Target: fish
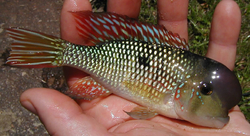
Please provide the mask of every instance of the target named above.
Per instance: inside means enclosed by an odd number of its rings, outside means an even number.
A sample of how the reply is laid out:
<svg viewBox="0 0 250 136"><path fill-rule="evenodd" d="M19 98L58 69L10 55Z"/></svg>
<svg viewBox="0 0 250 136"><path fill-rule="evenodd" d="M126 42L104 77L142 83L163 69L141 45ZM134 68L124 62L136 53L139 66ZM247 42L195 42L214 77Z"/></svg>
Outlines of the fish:
<svg viewBox="0 0 250 136"><path fill-rule="evenodd" d="M71 98L90 100L100 97L106 97L112 93L140 105L129 111L124 111L131 117L137 119L148 119L160 115L176 119L184 120L196 125L201 126L215 128L223 128L229 121L228 111L232 108L241 100L242 91L239 81L233 72L221 63L206 57L195 54L189 51L189 46L186 41L177 34L170 32L162 26L149 24L135 20L126 16L113 13L96 13L89 11L79 11L77 12L71 12L77 23L77 29L81 37L85 40L83 44L79 45L70 42L53 36L21 28L8 28L7 32L14 41L10 46L11 48L10 56L7 60L6 64L13 66L28 68L36 68L53 67L70 66L82 70L90 75L75 82L69 89L67 93Z"/></svg>

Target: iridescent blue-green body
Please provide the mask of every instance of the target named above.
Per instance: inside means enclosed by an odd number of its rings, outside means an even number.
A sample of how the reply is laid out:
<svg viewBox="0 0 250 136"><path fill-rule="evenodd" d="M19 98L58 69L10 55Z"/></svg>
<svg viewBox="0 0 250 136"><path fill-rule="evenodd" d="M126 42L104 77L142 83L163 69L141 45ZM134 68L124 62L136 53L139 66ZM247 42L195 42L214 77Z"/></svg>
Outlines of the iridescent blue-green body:
<svg viewBox="0 0 250 136"><path fill-rule="evenodd" d="M158 113L164 115L175 118L181 118L186 120L193 119L192 123L199 124L204 120L197 119L197 115L189 112L195 112L195 114L207 114L206 119L209 120L215 120L211 123L207 121L208 126L222 127L229 120L228 115L228 109L230 109L234 106L235 102L231 101L240 96L232 95L228 95L233 93L231 88L235 88L239 87L238 82L233 73L223 65L215 61L205 57L203 57L181 49L156 44L152 44L141 41L119 40L100 44L93 47L89 46L81 46L68 43L68 47L64 51L63 60L62 64L77 67L92 75L93 78L114 93L125 98L136 102L144 106L150 107ZM227 97L223 96L227 93ZM226 84L228 86L222 86Z"/></svg>
<svg viewBox="0 0 250 136"><path fill-rule="evenodd" d="M77 12L72 14L76 16L80 35L84 37L87 43L91 43L95 46L77 45L55 37L36 32L18 28L7 30L10 36L15 40L11 46L12 51L8 59L7 64L23 67L48 67L69 66L77 68L89 74L91 77L81 79L76 82L74 86L70 88L68 95L82 98L90 100L99 96L106 96L111 93L132 101L142 106L126 113L134 118L143 119L155 116L157 113L168 117L185 120L198 125L210 127L221 128L229 121L228 111L240 101L241 97L241 87L235 75L224 65L214 60L194 54L188 51L188 46L185 41L175 34L169 32L161 26L150 25L144 23L140 23L126 17L115 14L94 14L91 12Z"/></svg>

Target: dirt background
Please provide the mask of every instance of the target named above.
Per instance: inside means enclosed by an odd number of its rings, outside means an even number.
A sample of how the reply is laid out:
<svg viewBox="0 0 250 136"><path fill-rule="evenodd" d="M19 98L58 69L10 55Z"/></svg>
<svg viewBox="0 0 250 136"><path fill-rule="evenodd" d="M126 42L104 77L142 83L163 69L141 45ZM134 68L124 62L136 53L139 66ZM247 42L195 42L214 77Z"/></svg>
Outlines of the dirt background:
<svg viewBox="0 0 250 136"><path fill-rule="evenodd" d="M13 27L20 27L41 32L52 35L56 36L60 36L60 12L63 4L63 0L0 0L0 67L0 136L16 135L23 135L27 136L32 135L40 136L40 135L44 136L48 134L43 125L36 116L31 113L22 107L19 101L20 95L27 89L37 87L42 87L44 84L44 75L48 74L53 77L52 80L56 77L48 70L38 69L24 69L7 66L3 65L7 55L8 55L9 47L11 40L7 35L4 28Z"/></svg>

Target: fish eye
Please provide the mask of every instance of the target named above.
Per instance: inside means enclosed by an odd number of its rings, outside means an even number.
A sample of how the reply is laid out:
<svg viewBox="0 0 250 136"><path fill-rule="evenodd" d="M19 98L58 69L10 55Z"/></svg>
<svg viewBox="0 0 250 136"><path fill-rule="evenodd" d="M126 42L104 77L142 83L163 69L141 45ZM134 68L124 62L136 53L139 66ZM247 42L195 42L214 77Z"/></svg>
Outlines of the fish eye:
<svg viewBox="0 0 250 136"><path fill-rule="evenodd" d="M207 95L211 95L213 93L213 89L212 84L208 83L204 83L204 81L200 86L200 90L202 94Z"/></svg>

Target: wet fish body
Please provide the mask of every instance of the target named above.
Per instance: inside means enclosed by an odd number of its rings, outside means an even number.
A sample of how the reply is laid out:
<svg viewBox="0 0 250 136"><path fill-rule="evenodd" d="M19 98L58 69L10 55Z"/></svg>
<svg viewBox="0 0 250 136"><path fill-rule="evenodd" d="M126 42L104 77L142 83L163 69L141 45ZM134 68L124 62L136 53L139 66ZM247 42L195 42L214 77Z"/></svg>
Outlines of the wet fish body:
<svg viewBox="0 0 250 136"><path fill-rule="evenodd" d="M91 75L92 79L85 79L80 81L69 91L69 95L91 99L92 96L83 91L82 88L87 86L86 80L94 84L98 83L96 96L113 93L117 95L137 103L149 109L149 114L153 116L156 115L151 113L157 113L168 117L186 120L192 123L203 126L221 128L229 121L228 111L240 101L241 97L241 89L238 81L233 72L220 63L214 60L191 53L185 47L185 42L179 42L179 37L172 36L176 45L170 44L173 40L167 41L163 36L156 41L151 41L152 36L142 36L129 31L134 28L124 30L122 33L129 33L124 36L118 37L108 35L94 39L94 35L87 32L93 29L99 31L104 30L97 27L98 23L95 22L100 15L90 14L88 11L88 20L95 19L92 23L97 24L88 26L88 28L83 28L84 21L81 20L82 13L75 15L78 20L78 30L86 30L83 37L89 37L90 42L96 45L92 46L77 45L54 37L23 29L8 29L8 32L15 41L11 46L11 57L8 59L7 64L24 67L46 67L69 66L80 69ZM136 118L140 118L138 112L128 112L128 114ZM126 17L112 14L108 16L126 18ZM162 30L165 34L163 35L168 35L167 30ZM139 28L141 23L135 22ZM100 17L104 18L108 15L105 14ZM164 40L169 44L167 45L162 42ZM108 25L112 28L112 22ZM146 23L145 26L152 27ZM130 22L131 27L134 22ZM109 31L105 27L104 31ZM145 108L139 108L139 109L146 110ZM114 26L118 29L117 25Z"/></svg>

